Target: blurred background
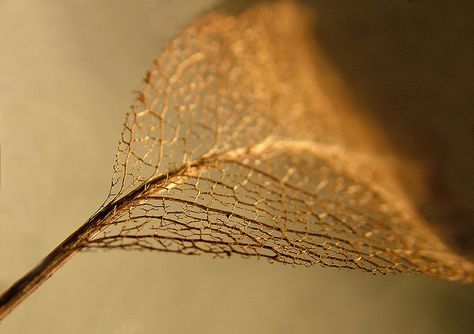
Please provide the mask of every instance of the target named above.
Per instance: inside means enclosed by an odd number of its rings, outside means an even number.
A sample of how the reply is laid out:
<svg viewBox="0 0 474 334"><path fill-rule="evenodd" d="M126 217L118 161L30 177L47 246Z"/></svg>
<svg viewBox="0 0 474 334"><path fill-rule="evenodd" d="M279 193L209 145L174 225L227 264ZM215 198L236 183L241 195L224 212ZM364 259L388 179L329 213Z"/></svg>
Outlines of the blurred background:
<svg viewBox="0 0 474 334"><path fill-rule="evenodd" d="M91 215L104 200L109 187L115 151L125 115L134 98L133 90L141 89L143 75L165 43L196 17L210 10L238 11L254 2L207 0L42 0L1 0L0 5L0 119L1 169L0 198L0 290L4 290L34 265ZM109 251L77 255L14 311L0 326L0 333L309 333L470 333L474 327L474 287L423 277L408 276L386 277L320 268L296 268L235 257L224 260L153 253ZM380 127L401 158L421 167L427 191L414 199L427 218L449 238L449 242L468 256L472 254L473 162L473 50L471 41L474 31L472 19L473 6L470 2L394 1L379 2L306 1L317 16L314 36L319 48L347 86L358 109Z"/></svg>

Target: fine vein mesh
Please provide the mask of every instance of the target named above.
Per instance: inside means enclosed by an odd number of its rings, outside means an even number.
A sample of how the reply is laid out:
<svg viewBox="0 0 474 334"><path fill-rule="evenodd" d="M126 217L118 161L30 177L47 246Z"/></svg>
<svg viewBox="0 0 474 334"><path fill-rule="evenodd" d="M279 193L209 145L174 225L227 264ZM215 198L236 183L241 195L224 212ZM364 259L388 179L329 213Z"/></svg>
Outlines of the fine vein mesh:
<svg viewBox="0 0 474 334"><path fill-rule="evenodd" d="M220 257L235 254L260 257L283 263L357 269L374 273L421 273L453 280L473 281L474 266L452 252L429 230L400 193L387 188L374 160L369 162L347 148L341 121L321 92L308 48L310 23L302 10L288 1L279 4L258 6L236 17L212 14L198 20L168 45L146 77L144 89L126 120L116 159L115 171L107 204L127 199L112 219L105 220L99 233L88 242L86 248L144 249L193 255L207 253ZM133 191L145 183L147 187L138 194Z"/></svg>

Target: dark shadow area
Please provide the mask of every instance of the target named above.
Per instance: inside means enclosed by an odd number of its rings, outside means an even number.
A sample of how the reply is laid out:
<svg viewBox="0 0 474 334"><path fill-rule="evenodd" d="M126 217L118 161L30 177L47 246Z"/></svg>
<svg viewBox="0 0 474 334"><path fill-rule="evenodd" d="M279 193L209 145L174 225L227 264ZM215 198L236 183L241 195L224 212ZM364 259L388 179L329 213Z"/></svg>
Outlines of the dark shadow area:
<svg viewBox="0 0 474 334"><path fill-rule="evenodd" d="M391 144L402 157L423 165L429 196L420 200L418 204L429 221L435 223L457 248L468 254L474 254L474 214L473 210L474 186L472 175L474 168L474 119L473 104L474 50L472 40L474 34L473 1L383 1L376 2L310 1L317 16L315 35L319 46L327 58L339 72L361 108L383 128Z"/></svg>
<svg viewBox="0 0 474 334"><path fill-rule="evenodd" d="M474 180L472 176L474 169L474 116L473 105L474 50L472 40L474 33L474 1L336 1L308 0L303 2L313 8L316 16L315 39L321 51L338 72L348 88L360 110L384 131L391 145L403 160L422 167L424 182L429 194L422 197L413 196L418 206L429 222L434 224L453 246L466 255L474 257ZM233 11L241 10L256 1L224 1L222 6Z"/></svg>

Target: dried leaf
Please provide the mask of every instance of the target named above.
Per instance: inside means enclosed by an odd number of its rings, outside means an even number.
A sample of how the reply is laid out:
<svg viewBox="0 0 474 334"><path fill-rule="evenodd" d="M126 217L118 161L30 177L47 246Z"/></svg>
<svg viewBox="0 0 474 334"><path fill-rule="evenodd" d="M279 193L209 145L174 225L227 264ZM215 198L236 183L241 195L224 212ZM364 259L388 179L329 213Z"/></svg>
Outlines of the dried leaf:
<svg viewBox="0 0 474 334"><path fill-rule="evenodd" d="M359 269L374 273L418 272L454 280L473 280L473 265L454 254L435 237L411 208L401 193L391 191L384 185L375 161L351 150L344 135L344 113L333 110L319 88L310 48L310 22L302 11L292 3L259 6L237 17L213 14L199 20L169 44L146 77L146 85L127 119L118 152L113 184L107 204L127 197L126 203L118 206L115 214L101 225L100 233L85 244L86 248L146 249L187 254L209 253L219 257L235 254L262 257L285 263Z"/></svg>
<svg viewBox="0 0 474 334"><path fill-rule="evenodd" d="M41 263L0 297L0 319L9 312L77 251L104 248L138 249L194 255L207 253L219 257L235 254L291 264L357 269L373 273L418 273L467 282L474 281L474 265L451 251L416 213L384 164L369 154L357 152L348 133L358 128L356 119L334 105L326 96L315 64L310 35L311 21L303 10L290 1L271 5L260 5L236 17L217 14L210 14L196 21L168 45L145 78L145 87L126 119L116 158L111 189L106 201L94 216L60 245ZM355 131L360 138L366 134Z"/></svg>

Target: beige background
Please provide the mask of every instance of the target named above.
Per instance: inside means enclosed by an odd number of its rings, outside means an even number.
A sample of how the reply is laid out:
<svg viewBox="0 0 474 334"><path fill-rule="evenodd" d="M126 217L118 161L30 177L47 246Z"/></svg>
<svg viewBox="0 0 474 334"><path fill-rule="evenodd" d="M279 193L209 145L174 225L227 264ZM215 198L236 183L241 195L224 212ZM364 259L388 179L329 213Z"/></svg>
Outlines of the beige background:
<svg viewBox="0 0 474 334"><path fill-rule="evenodd" d="M218 6L216 1L206 0L153 1L49 0L1 0L0 5L0 134L1 156L0 221L0 290L4 289L37 262L92 214L105 198L109 185L115 151L127 107L133 100L132 90L141 88L140 79L165 42L200 13ZM465 286L423 277L379 277L359 273L316 268L294 268L234 257L228 260L150 253L110 251L78 255L69 262L0 325L0 333L261 333L466 333L474 327L474 288ZM334 22L347 22L348 13L326 12L335 17Z"/></svg>

